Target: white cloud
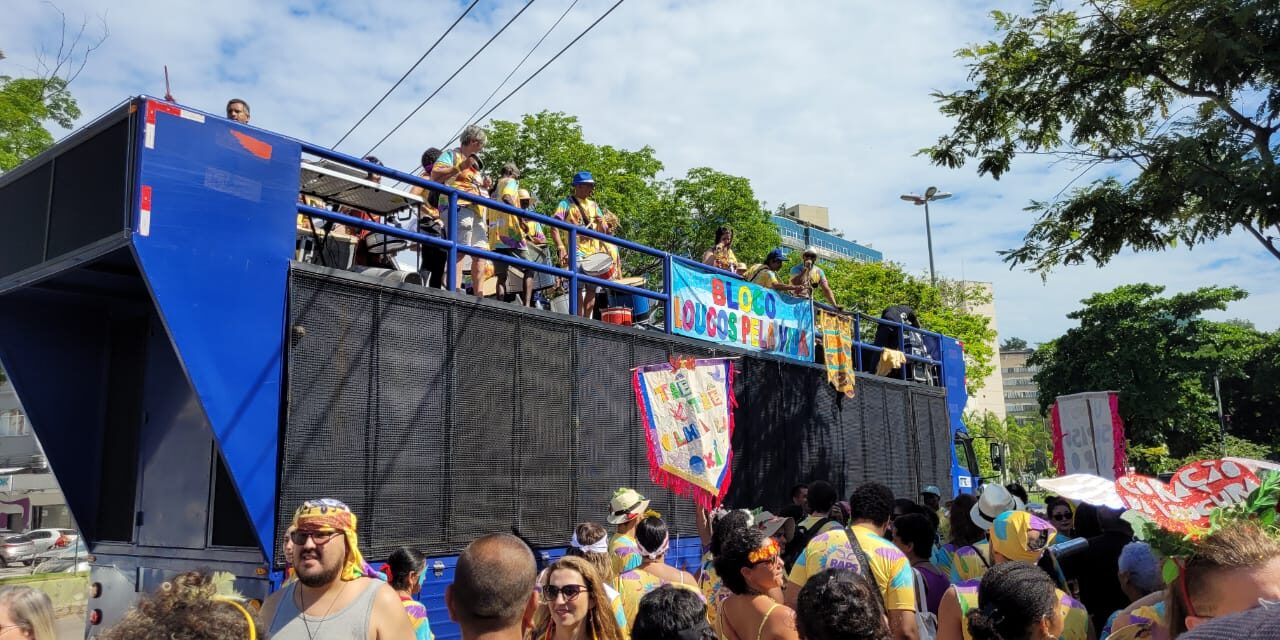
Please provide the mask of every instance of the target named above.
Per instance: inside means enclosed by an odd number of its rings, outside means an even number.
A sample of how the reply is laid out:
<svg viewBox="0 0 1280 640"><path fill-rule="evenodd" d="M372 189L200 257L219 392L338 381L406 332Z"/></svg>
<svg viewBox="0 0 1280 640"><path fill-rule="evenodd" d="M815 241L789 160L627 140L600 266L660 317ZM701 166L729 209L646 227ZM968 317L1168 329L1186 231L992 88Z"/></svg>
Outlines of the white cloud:
<svg viewBox="0 0 1280 640"><path fill-rule="evenodd" d="M629 0L494 115L509 119L547 108L576 114L591 140L626 147L653 146L673 176L700 164L748 177L763 201L829 205L835 225L919 273L928 271L922 212L896 197L934 184L957 195L932 207L935 259L941 275L994 282L1001 334L1040 342L1062 333L1079 299L1126 282L1149 281L1180 291L1208 285L1237 284L1254 294L1222 315L1246 318L1274 330L1280 294L1275 262L1243 233L1186 251L1119 256L1104 268L1060 268L1044 284L1037 275L1008 270L994 252L1014 245L1033 219L1021 210L1030 198L1049 198L1072 179L1069 170L1022 157L1000 182L977 177L973 169L944 170L913 154L949 128L928 92L963 86L966 72L952 52L989 36L988 9L1023 10L1025 2L948 2L836 3L715 0L703 2ZM462 3L439 1L414 3L366 2L210 2L115 0L105 14L112 33L73 87L88 120L133 93L164 94L162 66L168 63L178 101L216 113L232 95L252 103L254 124L324 145L336 141L462 10ZM387 164L413 168L421 150L450 136L572 0L540 0L377 153ZM485 0L341 149L360 154L431 92L519 7L512 0ZM38 46L56 43L56 14L38 0L10 3L0 34L7 55L0 72L21 74ZM502 94L513 87L611 5L613 0L582 0ZM72 21L104 11L99 0L58 0Z"/></svg>

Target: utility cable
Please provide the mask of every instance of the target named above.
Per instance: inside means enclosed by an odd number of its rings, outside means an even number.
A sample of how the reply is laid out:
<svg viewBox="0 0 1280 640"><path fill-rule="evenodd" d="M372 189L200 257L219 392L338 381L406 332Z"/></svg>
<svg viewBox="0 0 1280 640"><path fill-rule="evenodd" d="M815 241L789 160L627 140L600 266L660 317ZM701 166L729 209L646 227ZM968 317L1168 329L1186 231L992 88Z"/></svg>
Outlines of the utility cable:
<svg viewBox="0 0 1280 640"><path fill-rule="evenodd" d="M472 112L444 146L447 149L461 134L479 112L486 107L489 103L548 37L558 26L572 9L578 4L579 0L573 0L568 7L535 44L530 50L502 81L476 110Z"/></svg>
<svg viewBox="0 0 1280 640"><path fill-rule="evenodd" d="M479 0L474 0L464 11L444 32L418 60L390 88L330 149L335 149L369 117L385 100L430 54L443 40L468 14L478 4Z"/></svg>
<svg viewBox="0 0 1280 640"><path fill-rule="evenodd" d="M504 97L497 103L480 117L477 121L483 121L516 93L531 81L542 71L558 58L588 33L606 17L626 0L619 0L615 4L589 26L573 40L539 68L528 78Z"/></svg>
<svg viewBox="0 0 1280 640"><path fill-rule="evenodd" d="M458 75L537 0L530 0L492 36L486 42L434 91L372 147L362 155L369 155L388 139L415 115L423 107L442 90Z"/></svg>

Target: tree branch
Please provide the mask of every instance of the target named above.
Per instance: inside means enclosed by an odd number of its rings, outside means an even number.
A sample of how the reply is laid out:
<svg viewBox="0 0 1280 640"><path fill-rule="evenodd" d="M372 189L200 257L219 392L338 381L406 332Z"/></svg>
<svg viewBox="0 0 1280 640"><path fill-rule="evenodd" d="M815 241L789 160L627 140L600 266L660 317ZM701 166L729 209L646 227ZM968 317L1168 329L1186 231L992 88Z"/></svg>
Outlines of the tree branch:
<svg viewBox="0 0 1280 640"><path fill-rule="evenodd" d="M1280 247L1277 247L1274 237L1268 237L1263 235L1260 230L1254 228L1252 224L1246 222L1241 224L1277 259L1280 260Z"/></svg>

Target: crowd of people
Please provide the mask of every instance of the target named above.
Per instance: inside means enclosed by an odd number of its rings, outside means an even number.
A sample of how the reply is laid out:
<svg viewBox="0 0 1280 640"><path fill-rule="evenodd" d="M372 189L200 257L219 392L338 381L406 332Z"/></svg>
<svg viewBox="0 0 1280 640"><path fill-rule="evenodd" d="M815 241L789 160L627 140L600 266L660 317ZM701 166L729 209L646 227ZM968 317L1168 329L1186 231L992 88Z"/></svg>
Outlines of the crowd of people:
<svg viewBox="0 0 1280 640"><path fill-rule="evenodd" d="M1252 629L1280 626L1280 541L1272 524L1235 521L1199 540L1190 556L1178 558L1176 579L1161 579L1158 553L1146 543L1106 544L1120 513L1101 507L1049 500L1044 515L1065 503L1073 517L1050 522L1029 508L1020 486L987 485L978 497L961 494L945 506L937 487L924 487L918 503L872 481L861 485L842 503L829 482L819 481L797 487L777 516L764 510L699 509L697 526L703 554L695 574L669 562L674 543L666 520L635 489L619 488L601 515L608 526L585 521L569 532L567 553L539 570L533 551L521 539L505 534L482 535L462 551L442 602L464 639L579 640L1055 640L1166 638L1223 638L1214 629L1233 629L1234 614L1253 616ZM286 583L256 611L214 591L206 574L181 574L142 602L103 638L274 638L278 640L356 638L433 638L420 593L426 570L424 554L406 547L395 551L380 570L368 565L360 552L356 515L341 501L318 498L299 507L287 531L283 552L290 567ZM47 598L5 589L0 592L0 635L10 624L41 640ZM1070 536L1089 542L1070 545L1086 550L1068 558L1058 543ZM1109 600L1107 584L1114 584L1123 599ZM1231 639L1275 637L1235 633Z"/></svg>

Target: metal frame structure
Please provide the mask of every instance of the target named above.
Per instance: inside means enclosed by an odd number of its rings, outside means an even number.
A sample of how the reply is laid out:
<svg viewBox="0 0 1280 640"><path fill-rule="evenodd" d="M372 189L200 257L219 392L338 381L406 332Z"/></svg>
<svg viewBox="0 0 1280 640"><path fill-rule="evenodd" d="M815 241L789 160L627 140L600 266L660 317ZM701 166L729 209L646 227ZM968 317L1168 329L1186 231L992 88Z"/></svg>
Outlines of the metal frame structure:
<svg viewBox="0 0 1280 640"><path fill-rule="evenodd" d="M448 198L446 227L449 237L440 238L300 203L296 210L302 214L442 249L448 251L446 287L455 292L459 287L453 266L461 254L548 273L569 280L569 313L576 316L579 310L578 286L583 283L612 289L658 301L664 308L664 332L672 333L671 284L671 266L674 262L710 273L741 281L741 275L607 234L430 181L424 178L372 163L316 145L298 141L304 153L357 168L367 172L445 194ZM457 243L459 200L521 217L568 233L568 269L560 268ZM663 291L652 291L588 275L577 270L577 249L579 236L584 236L659 259L662 265ZM859 312L852 315L855 367L862 371L864 348L879 354L884 348L861 340L862 320L898 327L898 348L908 360L938 367L941 380L944 366L943 360L906 353L905 332L910 331L942 341L944 335L901 323L881 319ZM849 314L812 300L813 307L844 315ZM902 367L901 379L907 379L907 367Z"/></svg>

